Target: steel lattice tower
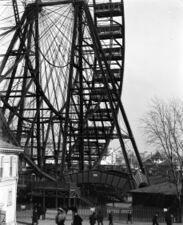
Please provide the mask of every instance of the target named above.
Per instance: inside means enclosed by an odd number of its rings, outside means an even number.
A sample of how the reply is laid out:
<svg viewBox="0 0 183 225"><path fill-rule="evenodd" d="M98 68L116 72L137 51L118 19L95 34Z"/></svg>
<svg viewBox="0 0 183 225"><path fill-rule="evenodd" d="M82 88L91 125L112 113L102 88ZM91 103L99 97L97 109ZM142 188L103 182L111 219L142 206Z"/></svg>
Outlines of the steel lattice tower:
<svg viewBox="0 0 183 225"><path fill-rule="evenodd" d="M39 1L25 1L25 5L21 6L19 1L9 1L9 8L11 5L13 18L8 16L7 21L14 18L14 25L9 27L8 31L1 30L2 44L9 37L9 45L0 63L1 112L16 143L26 150L22 156L37 172L52 180L62 177L68 172L90 170L97 167L111 142L115 140L119 142L121 147L126 166L126 172L132 177L132 171L129 161L128 151L132 149L137 158L141 171L145 173L136 144L121 98L123 82L125 51L125 30L123 1L112 1L107 0L102 3L98 0L87 2L82 0L54 1L43 0Z"/></svg>

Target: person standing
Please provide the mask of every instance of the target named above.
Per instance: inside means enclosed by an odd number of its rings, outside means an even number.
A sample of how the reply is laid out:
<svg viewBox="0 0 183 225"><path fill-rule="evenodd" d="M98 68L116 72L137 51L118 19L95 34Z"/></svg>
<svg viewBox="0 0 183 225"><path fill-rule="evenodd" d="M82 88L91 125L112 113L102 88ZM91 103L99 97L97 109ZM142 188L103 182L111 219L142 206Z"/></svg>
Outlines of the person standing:
<svg viewBox="0 0 183 225"><path fill-rule="evenodd" d="M57 225L64 225L66 217L66 213L65 212L62 208L58 208L56 218L55 216L55 221Z"/></svg>
<svg viewBox="0 0 183 225"><path fill-rule="evenodd" d="M130 222L132 223L132 211L130 209L127 214L127 225L129 221Z"/></svg>
<svg viewBox="0 0 183 225"><path fill-rule="evenodd" d="M40 219L42 212L42 206L40 202L37 206L38 218L39 219Z"/></svg>
<svg viewBox="0 0 183 225"><path fill-rule="evenodd" d="M113 225L113 216L111 210L108 215L109 225Z"/></svg>
<svg viewBox="0 0 183 225"><path fill-rule="evenodd" d="M172 225L173 221L173 217L168 210L165 215L165 221L167 225Z"/></svg>
<svg viewBox="0 0 183 225"><path fill-rule="evenodd" d="M38 220L39 216L38 215L38 211L37 206L34 206L33 208L32 221L32 225L38 225Z"/></svg>
<svg viewBox="0 0 183 225"><path fill-rule="evenodd" d="M98 225L103 225L103 215L101 210L99 210L97 214L97 219Z"/></svg>
<svg viewBox="0 0 183 225"><path fill-rule="evenodd" d="M82 221L83 221L81 217L78 213L77 209L74 209L73 214L74 212L73 221L72 225L82 225Z"/></svg>
<svg viewBox="0 0 183 225"><path fill-rule="evenodd" d="M89 219L90 225L95 225L96 221L96 215L94 211L90 216Z"/></svg>
<svg viewBox="0 0 183 225"><path fill-rule="evenodd" d="M47 210L45 206L43 206L42 209L42 220L45 220L46 218L46 210Z"/></svg>
<svg viewBox="0 0 183 225"><path fill-rule="evenodd" d="M159 214L160 213L156 212L152 219L152 225L159 225L158 218Z"/></svg>

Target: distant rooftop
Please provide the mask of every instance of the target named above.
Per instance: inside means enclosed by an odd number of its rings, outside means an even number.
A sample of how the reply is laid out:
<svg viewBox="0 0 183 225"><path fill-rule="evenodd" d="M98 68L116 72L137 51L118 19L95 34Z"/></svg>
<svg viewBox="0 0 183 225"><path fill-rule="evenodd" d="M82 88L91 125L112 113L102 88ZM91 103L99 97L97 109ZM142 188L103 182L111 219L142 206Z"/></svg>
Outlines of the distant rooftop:
<svg viewBox="0 0 183 225"><path fill-rule="evenodd" d="M18 148L18 147L1 139L0 140L0 148Z"/></svg>

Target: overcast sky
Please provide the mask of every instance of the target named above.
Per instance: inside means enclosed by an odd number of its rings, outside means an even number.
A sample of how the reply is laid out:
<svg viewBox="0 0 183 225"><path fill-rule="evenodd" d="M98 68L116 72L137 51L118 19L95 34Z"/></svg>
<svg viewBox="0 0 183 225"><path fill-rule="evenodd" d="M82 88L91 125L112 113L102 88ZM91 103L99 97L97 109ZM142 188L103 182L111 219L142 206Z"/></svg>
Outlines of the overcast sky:
<svg viewBox="0 0 183 225"><path fill-rule="evenodd" d="M142 129L140 127L140 120L148 109L148 106L153 98L157 97L161 99L166 100L177 97L183 100L183 0L124 0L126 32L126 51L125 66L124 79L123 94L122 98L128 117L133 132L140 152L146 151L151 149L145 144L145 140Z"/></svg>

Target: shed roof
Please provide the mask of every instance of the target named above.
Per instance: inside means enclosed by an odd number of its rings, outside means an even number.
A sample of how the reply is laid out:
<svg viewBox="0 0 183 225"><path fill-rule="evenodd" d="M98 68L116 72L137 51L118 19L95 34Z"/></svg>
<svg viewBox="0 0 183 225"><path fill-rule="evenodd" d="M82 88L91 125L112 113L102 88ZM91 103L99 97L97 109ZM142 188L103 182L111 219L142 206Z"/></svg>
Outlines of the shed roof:
<svg viewBox="0 0 183 225"><path fill-rule="evenodd" d="M176 185L174 183L168 182L163 182L165 183L156 184L149 186L141 188L135 189L130 191L130 193L138 193L155 194L172 195L176 195ZM181 184L179 187L179 190L181 190Z"/></svg>

